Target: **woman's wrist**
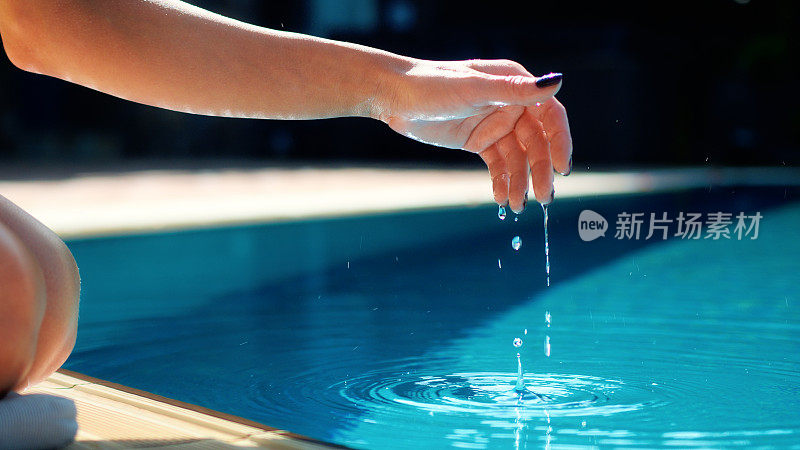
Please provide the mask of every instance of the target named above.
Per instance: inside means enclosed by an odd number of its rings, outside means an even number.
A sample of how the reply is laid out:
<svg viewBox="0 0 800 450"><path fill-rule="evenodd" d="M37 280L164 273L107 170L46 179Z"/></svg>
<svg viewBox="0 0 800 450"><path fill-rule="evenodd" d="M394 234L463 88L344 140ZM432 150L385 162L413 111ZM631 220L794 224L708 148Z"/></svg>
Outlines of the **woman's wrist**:
<svg viewBox="0 0 800 450"><path fill-rule="evenodd" d="M365 85L369 87L365 97L362 110L357 115L383 121L391 114L392 106L396 101L398 95L404 91L405 74L416 64L416 59L378 50L373 50L370 58L369 69L365 71L366 75Z"/></svg>

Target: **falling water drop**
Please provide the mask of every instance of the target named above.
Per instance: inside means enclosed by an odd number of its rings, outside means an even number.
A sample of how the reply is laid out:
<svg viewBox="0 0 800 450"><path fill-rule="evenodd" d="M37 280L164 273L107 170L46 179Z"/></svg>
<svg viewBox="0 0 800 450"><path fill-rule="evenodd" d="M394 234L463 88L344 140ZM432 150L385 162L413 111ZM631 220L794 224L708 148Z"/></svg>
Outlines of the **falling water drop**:
<svg viewBox="0 0 800 450"><path fill-rule="evenodd" d="M517 392L521 394L525 391L523 372L521 361L521 356L519 352L516 354L518 365L518 371L516 383L514 389ZM513 340L513 344L515 348L520 348L523 344L522 338L517 337Z"/></svg>
<svg viewBox="0 0 800 450"><path fill-rule="evenodd" d="M501 259L499 259L498 257L498 267L501 271L502 267Z"/></svg>
<svg viewBox="0 0 800 450"><path fill-rule="evenodd" d="M548 310L545 313L545 322L547 327L549 328L551 324L551 315Z"/></svg>
<svg viewBox="0 0 800 450"><path fill-rule="evenodd" d="M545 356L549 357L551 352L550 353L550 349L551 351L550 338L548 334L546 337L545 335L544 348L544 352Z"/></svg>
<svg viewBox="0 0 800 450"><path fill-rule="evenodd" d="M507 214L506 211L505 207L503 205L499 205L498 214L498 216L500 220L504 220L505 219Z"/></svg>
<svg viewBox="0 0 800 450"><path fill-rule="evenodd" d="M544 247L546 263L545 265L546 273L546 281L548 288L550 285L550 274L549 251L548 224L548 205L542 203L543 212L544 234Z"/></svg>
<svg viewBox="0 0 800 450"><path fill-rule="evenodd" d="M518 217L514 217L514 222L518 222L519 218Z"/></svg>
<svg viewBox="0 0 800 450"><path fill-rule="evenodd" d="M515 250L519 250L522 244L521 238L519 236L515 236L512 240L512 248Z"/></svg>
<svg viewBox="0 0 800 450"><path fill-rule="evenodd" d="M524 334L527 335L528 331L527 329L524 329Z"/></svg>

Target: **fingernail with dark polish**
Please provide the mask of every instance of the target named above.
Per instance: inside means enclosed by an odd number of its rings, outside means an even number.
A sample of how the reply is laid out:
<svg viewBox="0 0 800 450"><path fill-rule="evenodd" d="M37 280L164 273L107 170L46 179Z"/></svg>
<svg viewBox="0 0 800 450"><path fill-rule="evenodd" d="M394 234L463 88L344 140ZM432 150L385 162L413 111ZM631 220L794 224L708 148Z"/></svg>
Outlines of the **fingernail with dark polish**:
<svg viewBox="0 0 800 450"><path fill-rule="evenodd" d="M562 73L551 73L541 77L535 83L537 87L542 88L557 84L561 82L563 77Z"/></svg>

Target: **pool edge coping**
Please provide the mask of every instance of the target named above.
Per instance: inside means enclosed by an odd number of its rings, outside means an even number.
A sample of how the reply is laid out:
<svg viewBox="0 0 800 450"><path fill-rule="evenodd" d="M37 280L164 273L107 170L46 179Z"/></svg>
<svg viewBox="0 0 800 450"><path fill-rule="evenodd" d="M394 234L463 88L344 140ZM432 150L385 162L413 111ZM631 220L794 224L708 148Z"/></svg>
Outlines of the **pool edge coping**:
<svg viewBox="0 0 800 450"><path fill-rule="evenodd" d="M26 393L49 394L68 398L77 403L85 400L71 392L91 395L118 404L143 410L157 416L165 416L174 421L181 421L196 429L203 429L229 435L232 440L223 443L234 446L272 448L327 449L350 449L343 445L324 441L267 425L253 420L175 399L170 398L118 383L105 380L67 369L61 368L44 382L30 388ZM66 448L106 448L101 445L95 445L97 441L81 439L81 420L78 419L79 431L75 442ZM200 435L186 438L187 449L194 442L201 444L213 438ZM146 427L151 421L141 419L141 426ZM116 448L113 439L109 448ZM112 439L112 436L96 436L102 438ZM160 448L157 444L146 448ZM173 444L165 444L164 448L169 448ZM74 383L75 379L82 383ZM135 418L130 412L128 415Z"/></svg>

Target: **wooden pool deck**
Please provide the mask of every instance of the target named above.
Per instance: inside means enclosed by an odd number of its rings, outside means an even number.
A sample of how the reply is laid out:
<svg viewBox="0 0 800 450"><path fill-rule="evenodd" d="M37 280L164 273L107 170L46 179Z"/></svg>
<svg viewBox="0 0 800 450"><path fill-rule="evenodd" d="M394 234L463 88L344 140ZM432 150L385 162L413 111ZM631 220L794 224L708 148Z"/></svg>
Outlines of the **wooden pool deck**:
<svg viewBox="0 0 800 450"><path fill-rule="evenodd" d="M67 174L21 172L6 168L0 175L0 192L65 238L75 238L294 220L492 203L488 176L484 170L443 170L431 169L355 167L332 168L310 167L156 169L152 168L122 171L74 171ZM258 447L286 449L331 448L322 443L237 417L63 370L28 391L68 397L77 404L79 431L75 442L68 449L164 448L175 449ZM600 173L575 173L566 178L556 176L556 198L641 192L657 192L719 185L798 185L800 172L794 169L752 168L722 169L694 168Z"/></svg>
<svg viewBox="0 0 800 450"><path fill-rule="evenodd" d="M241 418L200 407L62 369L26 392L55 395L70 398L76 405L79 430L75 442L68 446L68 450L139 448L195 449L219 449L249 447L260 447L291 450L309 450L337 448Z"/></svg>

